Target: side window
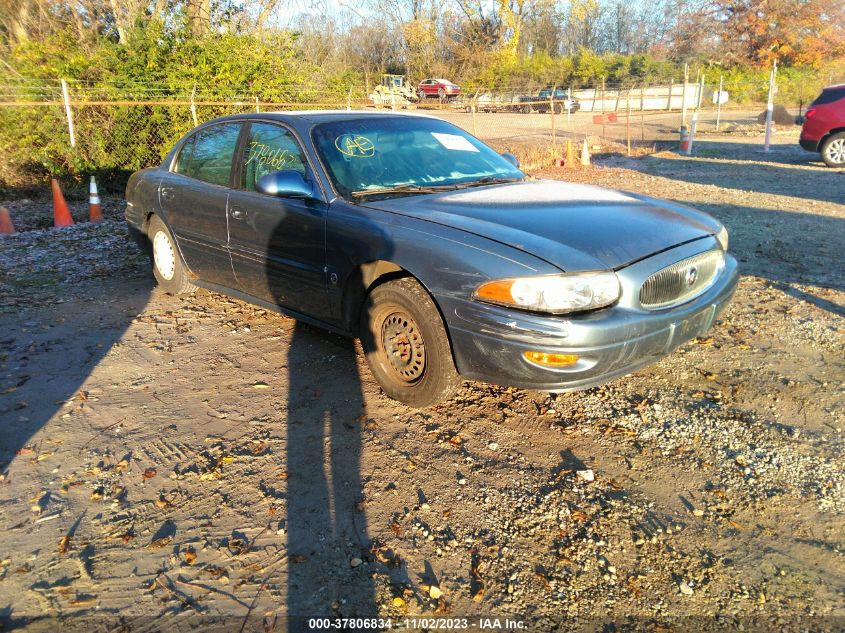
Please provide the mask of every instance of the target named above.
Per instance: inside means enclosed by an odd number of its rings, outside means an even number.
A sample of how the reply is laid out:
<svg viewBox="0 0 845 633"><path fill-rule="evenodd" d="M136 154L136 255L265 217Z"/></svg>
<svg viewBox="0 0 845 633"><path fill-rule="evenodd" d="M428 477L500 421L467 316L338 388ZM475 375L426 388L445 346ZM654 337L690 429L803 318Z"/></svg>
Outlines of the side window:
<svg viewBox="0 0 845 633"><path fill-rule="evenodd" d="M173 165L172 171L181 174L187 174L190 168L191 161L194 143L196 136L191 136L183 145L179 152Z"/></svg>
<svg viewBox="0 0 845 633"><path fill-rule="evenodd" d="M197 133L193 141L193 149L191 161L187 171L182 173L202 181L223 186L229 186L232 162L241 126L239 122L212 126Z"/></svg>
<svg viewBox="0 0 845 633"><path fill-rule="evenodd" d="M306 175L306 161L295 139L290 131L281 126L269 123L252 123L244 151L241 175L241 185L244 190L255 191L258 180L265 175L279 170L294 170Z"/></svg>

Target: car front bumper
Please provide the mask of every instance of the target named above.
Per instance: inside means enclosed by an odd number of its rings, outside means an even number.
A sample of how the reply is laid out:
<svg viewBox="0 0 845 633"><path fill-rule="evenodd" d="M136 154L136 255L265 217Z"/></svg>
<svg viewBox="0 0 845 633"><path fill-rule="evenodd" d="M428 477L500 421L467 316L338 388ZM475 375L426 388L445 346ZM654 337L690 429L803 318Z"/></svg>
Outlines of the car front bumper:
<svg viewBox="0 0 845 633"><path fill-rule="evenodd" d="M705 292L689 302L667 309L650 311L622 305L585 314L555 316L531 314L467 300L453 300L441 304L446 312L457 369L464 377L492 383L545 391L575 391L595 386L655 362L683 344L708 330L728 304L735 291L738 280L736 259L726 254L724 267L716 280ZM579 355L579 362L566 368L554 369L532 363L522 355L527 351Z"/></svg>

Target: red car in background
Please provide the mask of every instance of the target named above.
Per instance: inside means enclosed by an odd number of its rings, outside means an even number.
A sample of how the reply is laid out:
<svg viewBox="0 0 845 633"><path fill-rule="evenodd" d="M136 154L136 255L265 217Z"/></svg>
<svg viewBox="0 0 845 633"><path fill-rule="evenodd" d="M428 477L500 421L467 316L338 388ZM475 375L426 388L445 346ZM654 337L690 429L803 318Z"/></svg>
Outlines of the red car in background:
<svg viewBox="0 0 845 633"><path fill-rule="evenodd" d="M448 98L452 98L460 94L460 87L449 80L432 78L423 80L418 87L418 94L420 99L424 99L430 97L436 97L441 99Z"/></svg>
<svg viewBox="0 0 845 633"><path fill-rule="evenodd" d="M823 160L829 167L845 167L845 83L824 88L822 92L809 106L804 116L802 130L799 141L802 148L809 151L820 153Z"/></svg>

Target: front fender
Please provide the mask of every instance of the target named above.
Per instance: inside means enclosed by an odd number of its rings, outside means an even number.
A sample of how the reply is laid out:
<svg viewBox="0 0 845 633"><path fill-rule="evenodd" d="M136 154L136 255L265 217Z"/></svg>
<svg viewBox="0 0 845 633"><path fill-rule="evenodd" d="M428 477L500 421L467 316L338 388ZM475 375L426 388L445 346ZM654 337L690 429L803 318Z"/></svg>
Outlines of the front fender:
<svg viewBox="0 0 845 633"><path fill-rule="evenodd" d="M375 261L390 262L412 275L425 287L439 305L447 303L447 298L468 299L479 284L491 279L562 272L551 264L517 249L470 233L414 218L354 205L338 200L329 205L326 234L327 269L330 281L336 277L329 290L334 317L342 318L342 300L352 276L364 264ZM443 313L448 325L455 315Z"/></svg>

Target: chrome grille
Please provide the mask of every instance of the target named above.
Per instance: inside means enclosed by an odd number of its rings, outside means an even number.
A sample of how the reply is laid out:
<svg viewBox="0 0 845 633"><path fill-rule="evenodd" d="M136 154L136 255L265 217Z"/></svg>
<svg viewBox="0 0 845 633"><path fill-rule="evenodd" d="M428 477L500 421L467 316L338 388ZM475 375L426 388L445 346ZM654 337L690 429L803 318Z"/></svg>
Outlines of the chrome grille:
<svg viewBox="0 0 845 633"><path fill-rule="evenodd" d="M722 250L714 249L677 262L651 275L642 285L640 291L640 304L647 309L659 309L683 303L704 292L712 283L724 265L724 255Z"/></svg>

